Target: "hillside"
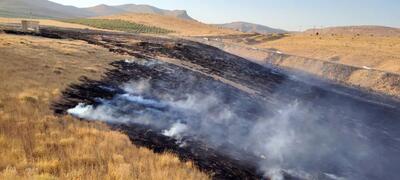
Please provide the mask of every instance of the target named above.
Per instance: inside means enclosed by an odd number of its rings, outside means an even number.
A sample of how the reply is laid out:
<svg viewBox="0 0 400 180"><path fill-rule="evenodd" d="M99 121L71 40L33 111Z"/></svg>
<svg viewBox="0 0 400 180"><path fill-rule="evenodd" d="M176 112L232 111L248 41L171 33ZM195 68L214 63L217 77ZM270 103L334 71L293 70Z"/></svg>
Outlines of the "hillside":
<svg viewBox="0 0 400 180"><path fill-rule="evenodd" d="M115 6L110 6L102 4L102 5L95 6L93 7L85 8L85 10L90 12L95 16L105 16L118 14L127 13L144 13L161 15L170 16L176 17L189 20L193 20L187 13L186 11L182 10L171 10L173 11L161 9L152 6L146 5L127 4L123 5Z"/></svg>
<svg viewBox="0 0 400 180"><path fill-rule="evenodd" d="M362 158L361 164L371 159L379 159L373 163L384 168L397 167L400 159L396 148L400 143L389 146L387 142L395 142L398 136L400 124L397 120L400 114L400 104L396 101L364 91L322 81L312 77L293 76L275 69L268 68L210 46L178 38L162 38L155 36L141 36L137 34L113 33L85 30L48 28L44 27L36 36L53 37L60 37L66 40L78 40L101 46L114 53L123 55L127 54L137 57L113 62L112 69L108 68L100 80L89 78L81 78L79 83L61 89L62 94L52 105L53 112L61 116L68 114L72 116L90 121L99 121L107 123L112 127L126 133L134 144L152 149L157 152L171 152L186 160L193 160L200 170L210 173L214 179L275 179L274 175L266 174L259 164L264 158L258 153L267 154L270 150L262 146L252 146L261 139L268 139L271 132L288 130L287 124L292 124L294 139L288 142L303 140L307 147L297 151L285 152L289 159L305 158L306 162L317 163L311 170L305 169L306 172L321 174L327 171L318 163L332 164L343 169L334 176L362 172L353 179L365 179L361 177L371 171L364 171L364 166L360 166L359 149L354 150L353 143L358 142L360 147L371 147L370 156ZM377 77L369 71L353 67L343 68L337 64L322 62L317 65L314 60L305 60L303 64L309 70L320 69L320 74L329 75L339 70L336 77L347 80L349 73L356 73L365 80ZM310 146L327 142L327 148L344 147L334 151L334 156L330 153L321 156L309 150ZM385 83L398 90L399 77L388 73L379 73ZM386 170L371 175L383 179L396 179L396 169L387 174ZM275 126L276 114L282 114L277 118L287 122L288 113L282 113L286 108L295 114L289 113L293 123L284 122L284 127ZM346 123L350 119L359 122L367 122L356 126L366 128L368 136L361 136L353 124ZM108 158L113 156L96 152L95 162L104 162L102 157ZM292 57L279 53L272 53L281 57L273 58L278 62L285 61ZM57 68L49 78L56 78L64 73L64 69ZM79 56L80 61L90 64L89 72L99 70L93 63L87 62ZM382 160L382 146L393 161ZM327 136L321 134L314 129L331 129ZM301 179L298 174L288 170L288 176ZM274 160L281 160L282 155L268 155ZM17 30L8 30L4 32L19 34L24 33ZM319 125L309 128L309 120ZM44 147L57 147L57 141ZM384 139L385 141L370 141L371 138ZM71 141L64 140L61 144L68 145ZM289 145L283 149L297 149ZM305 167L302 162L294 167ZM35 98L25 98L29 101L35 102ZM358 169L346 168L350 164ZM37 91L41 92L42 86L38 85ZM87 162L91 165L93 161L89 157ZM125 162L137 162L131 158ZM76 68L69 71L75 75ZM375 123L378 117L382 123ZM66 64L74 62L62 60ZM86 145L83 137L81 145ZM342 140L347 138L352 140L346 142ZM264 120L261 124L257 123L260 119ZM337 130L346 128L346 132ZM392 123L386 122L396 122L393 129ZM323 120L326 125L320 126ZM292 62L298 62L296 57ZM287 174L284 169L281 174ZM131 172L124 168L124 172ZM104 138L99 138L100 143Z"/></svg>
<svg viewBox="0 0 400 180"><path fill-rule="evenodd" d="M66 6L59 4L46 0L0 0L0 16L11 17L31 17L54 18L70 18L83 17L87 17L92 15L91 13L76 7L70 6Z"/></svg>
<svg viewBox="0 0 400 180"><path fill-rule="evenodd" d="M177 18L170 16L165 16L153 14L133 13L128 13L126 14L108 16L94 17L97 19L116 19L128 21L146 25L150 26L154 26L174 31L176 35L191 36L210 36L217 35L238 34L242 34L241 32L233 30L223 28L219 28L214 26L205 24L195 21L188 20Z"/></svg>
<svg viewBox="0 0 400 180"><path fill-rule="evenodd" d="M288 34L281 36L270 37L263 35L248 36L244 38L223 40L223 42L243 45L249 48L254 48L267 49L287 54L316 59L368 69L374 69L393 73L400 74L400 36L399 29L387 27L373 26L350 26L348 27L334 27L321 30L309 30L305 32ZM252 52L250 53L245 53L244 57L250 57L253 59L265 60L265 54ZM236 49L234 51L241 51Z"/></svg>
<svg viewBox="0 0 400 180"><path fill-rule="evenodd" d="M109 6L104 4L92 7L86 8L79 8L71 6L67 6L56 3L46 0L0 0L0 17L18 17L25 18L29 17L38 18L69 18L67 19L75 18L90 17L101 16L105 16L126 13L145 13L161 15L170 16L188 20L195 20L189 16L185 10L166 10L147 5L142 5L128 4L116 6Z"/></svg>
<svg viewBox="0 0 400 180"><path fill-rule="evenodd" d="M229 28L232 29L237 30L248 33L258 33L262 34L277 33L287 33L287 31L281 29L277 29L262 25L244 22L231 22L233 23L219 24L215 25L221 27L225 28Z"/></svg>
<svg viewBox="0 0 400 180"><path fill-rule="evenodd" d="M92 15L97 16L102 16L107 15L118 14L126 12L126 11L117 8L112 6L104 5L106 4L102 4L93 7L87 8L84 9L86 10L92 14Z"/></svg>
<svg viewBox="0 0 400 180"><path fill-rule="evenodd" d="M333 27L318 29L310 29L304 32L306 34L314 34L318 33L324 35L361 35L366 36L364 35L371 36L400 36L400 29L398 28L379 26L343 26L341 27Z"/></svg>
<svg viewBox="0 0 400 180"><path fill-rule="evenodd" d="M259 44L255 44L251 47L271 49L278 50L284 53L305 57L317 59L369 69L368 68L400 74L400 36L390 36L390 37L374 35L375 36L365 35L339 35L323 34L315 35L302 33L300 34L293 34L274 40L267 40L256 42Z"/></svg>
<svg viewBox="0 0 400 180"><path fill-rule="evenodd" d="M121 133L112 131L105 124L84 122L70 117L55 117L50 109L50 104L59 96L62 89L66 88L68 84L73 83L82 75L94 78L99 78L110 62L128 57L109 52L109 50L80 41L51 39L28 36L14 36L0 33L0 172L0 179L122 179L208 179L207 175L194 168L192 162L182 163L176 156L169 153L163 154L155 154L150 150L133 145L127 136Z"/></svg>
<svg viewBox="0 0 400 180"><path fill-rule="evenodd" d="M47 26L51 26L68 28L72 28L87 29L97 29L92 27L78 24L74 23L70 23L58 21L57 20L45 19L35 19L40 22L40 25ZM18 24L22 22L20 21L25 19L21 18L4 18L0 17L0 24L4 23L5 24Z"/></svg>

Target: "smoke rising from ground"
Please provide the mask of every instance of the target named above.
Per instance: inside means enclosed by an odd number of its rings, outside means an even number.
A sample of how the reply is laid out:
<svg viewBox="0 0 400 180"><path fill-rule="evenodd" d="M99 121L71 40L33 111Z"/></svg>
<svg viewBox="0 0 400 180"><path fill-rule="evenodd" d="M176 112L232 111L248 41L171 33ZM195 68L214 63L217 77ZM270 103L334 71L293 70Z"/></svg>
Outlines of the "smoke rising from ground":
<svg viewBox="0 0 400 180"><path fill-rule="evenodd" d="M161 134L174 138L184 147L186 139L201 141L232 156L238 156L242 153L257 157L253 160L265 175L274 179L283 179L285 175L306 179L370 179L382 177L395 177L384 171L394 163L388 163L382 155L386 152L379 148L383 145L373 139L374 135L382 133L380 129L376 130L363 121L371 117L364 117L362 108L352 107L351 103L338 103L331 99L319 99L315 104L299 99L286 104L281 104L273 114L269 113L245 114L240 109L248 106L247 102L235 101L222 101L220 95L198 92L182 94L178 99L167 94L161 95L148 94L155 84L148 80L127 82L120 86L125 92L109 100L101 99L99 105L79 104L67 112L74 116L90 120L98 120L110 123L120 123L146 125L158 130ZM325 109L314 105L326 106L330 103L336 106L342 105L344 107L332 107ZM263 109L267 112L272 108L266 103L264 107L255 107ZM282 85L282 92L286 87Z"/></svg>

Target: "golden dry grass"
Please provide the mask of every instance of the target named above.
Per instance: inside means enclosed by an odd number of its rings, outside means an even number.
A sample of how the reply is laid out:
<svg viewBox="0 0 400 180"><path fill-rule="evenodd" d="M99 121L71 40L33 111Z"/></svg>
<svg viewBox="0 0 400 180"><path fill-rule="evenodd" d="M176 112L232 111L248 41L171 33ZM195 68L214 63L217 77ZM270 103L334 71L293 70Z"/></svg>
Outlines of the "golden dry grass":
<svg viewBox="0 0 400 180"><path fill-rule="evenodd" d="M194 21L181 19L169 16L164 16L152 14L132 13L117 15L99 17L95 17L98 19L116 19L128 21L146 25L150 26L154 26L174 31L174 35L189 36L210 36L219 35L238 34L242 34L241 32L223 28L219 28L215 26L209 25Z"/></svg>
<svg viewBox="0 0 400 180"><path fill-rule="evenodd" d="M93 29L97 29L92 27L76 24L63 22L54 20L44 19L32 19L40 22L40 25L50 26L54 26L66 28L75 28L86 29L84 28ZM21 23L21 20L27 20L23 18L6 18L0 17L0 23L4 23L8 24L13 23L11 24L19 23L17 24Z"/></svg>
<svg viewBox="0 0 400 180"><path fill-rule="evenodd" d="M395 36L391 37L363 36L337 35L317 35L295 34L275 41L268 41L258 45L258 47L267 48L274 48L286 53L301 56L336 62L359 67L365 66L380 70L397 73L400 73L400 37Z"/></svg>
<svg viewBox="0 0 400 180"><path fill-rule="evenodd" d="M130 179L208 179L209 176L197 170L190 162L186 163L180 162L178 158L171 154L156 154L147 149L133 146L126 135L110 130L105 124L92 122L83 122L70 117L55 117L49 108L49 103L59 96L61 90L71 82L75 82L79 76L84 75L97 79L109 62L127 57L112 54L106 50L80 41L62 40L55 40L26 36L19 36L0 34L0 165L0 179Z"/></svg>

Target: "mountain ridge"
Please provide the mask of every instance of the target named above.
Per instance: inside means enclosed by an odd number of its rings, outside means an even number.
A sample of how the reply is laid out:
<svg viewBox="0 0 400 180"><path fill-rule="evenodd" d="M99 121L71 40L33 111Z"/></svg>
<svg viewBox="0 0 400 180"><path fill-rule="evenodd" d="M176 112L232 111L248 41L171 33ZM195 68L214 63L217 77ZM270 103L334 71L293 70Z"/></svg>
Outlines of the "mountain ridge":
<svg viewBox="0 0 400 180"><path fill-rule="evenodd" d="M181 18L181 19L194 20L193 18L189 16L186 10L167 10L158 8L153 6L140 4L127 4L112 6L111 6L103 4L95 6L86 8L83 9L85 10L92 13L96 16L106 16L118 14L129 13L143 13L154 14L170 16Z"/></svg>
<svg viewBox="0 0 400 180"><path fill-rule="evenodd" d="M46 0L0 0L0 15L4 15L12 17L32 17L37 18L35 17L56 18L63 18L67 17L71 18L86 17L90 16L90 13L79 8L72 6L67 6L56 3Z"/></svg>
<svg viewBox="0 0 400 180"><path fill-rule="evenodd" d="M47 0L0 0L0 16L11 17L19 17L26 18L30 17L35 18L51 18L55 19L78 18L82 18L111 15L127 13L145 13L163 15L177 17L182 19L195 20L189 16L186 10L167 10L148 5L125 4L121 5L113 6L102 4L96 6L84 8L80 8L73 6L69 6L60 4Z"/></svg>
<svg viewBox="0 0 400 180"><path fill-rule="evenodd" d="M187 14L187 10L167 10L158 8L150 5L138 4L126 4L111 6L112 5L101 4L91 7L81 8L59 4L48 0L0 0L0 17L36 18L61 19L86 18L99 17L131 13L142 13L176 17L176 18L199 22ZM285 33L286 31L256 24L244 22L235 22L241 24L241 26L231 27L232 23L217 25L218 26L236 30L239 29L245 32L250 32L254 31L262 34L269 33Z"/></svg>

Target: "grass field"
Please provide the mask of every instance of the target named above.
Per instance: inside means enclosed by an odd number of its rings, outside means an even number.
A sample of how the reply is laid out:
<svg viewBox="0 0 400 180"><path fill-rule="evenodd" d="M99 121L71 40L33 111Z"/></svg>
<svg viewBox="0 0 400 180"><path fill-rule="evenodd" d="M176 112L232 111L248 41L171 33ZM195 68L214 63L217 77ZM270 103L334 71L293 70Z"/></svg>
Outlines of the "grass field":
<svg viewBox="0 0 400 180"><path fill-rule="evenodd" d="M266 48L275 48L286 53L329 61L355 66L359 67L363 67L365 66L376 69L396 73L400 73L400 37L380 37L368 36L328 35L309 35L300 34L296 35L293 35L273 41L268 41L256 46Z"/></svg>
<svg viewBox="0 0 400 180"><path fill-rule="evenodd" d="M55 117L49 107L50 102L54 100L60 95L60 91L72 82L76 82L80 75L84 75L93 78L98 78L111 61L123 59L127 57L110 53L108 50L79 41L50 39L27 36L4 35L0 33L0 164L0 179L120 179L209 179L208 175L200 172L189 162L181 162L174 154L156 154L147 149L134 146L126 135L110 130L105 124L92 122L83 122L70 117Z"/></svg>
<svg viewBox="0 0 400 180"><path fill-rule="evenodd" d="M400 36L382 36L360 35L346 35L336 34L320 35L299 33L297 34L289 34L275 38L255 36L239 40L225 40L229 43L234 43L248 47L266 49L278 50L286 54L310 58L358 67L368 69L373 69L400 74ZM262 59L266 56L261 56L256 58ZM245 52L243 56L247 56Z"/></svg>
<svg viewBox="0 0 400 180"><path fill-rule="evenodd" d="M104 29L122 31L134 33L156 34L165 34L172 33L173 31L153 26L149 26L132 22L122 20L104 19L86 19L82 18L84 19L77 19L63 20L63 22L80 24L97 28Z"/></svg>

